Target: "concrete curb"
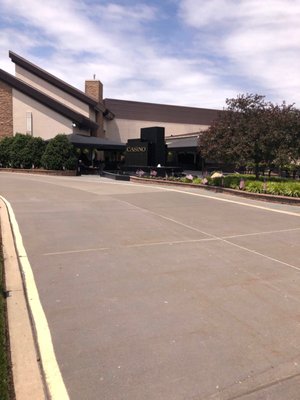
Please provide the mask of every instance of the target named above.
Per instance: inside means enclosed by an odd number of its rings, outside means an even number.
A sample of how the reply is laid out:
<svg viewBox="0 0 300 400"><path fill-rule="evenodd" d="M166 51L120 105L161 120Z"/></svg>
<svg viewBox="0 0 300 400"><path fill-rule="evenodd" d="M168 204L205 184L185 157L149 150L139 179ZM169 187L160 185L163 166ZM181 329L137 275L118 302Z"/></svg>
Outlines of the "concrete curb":
<svg viewBox="0 0 300 400"><path fill-rule="evenodd" d="M0 197L0 216L4 258L4 262L6 285L6 289L9 295L7 299L7 303L8 319L13 378L16 400L28 400L37 399L42 400L47 398L45 387L41 370L40 360L36 345L28 307L21 273L12 230L8 212L4 202Z"/></svg>
<svg viewBox="0 0 300 400"><path fill-rule="evenodd" d="M53 170L35 169L5 168L0 168L0 172L7 172L29 174L40 175L59 176L76 176L76 170L67 170L63 171L59 170Z"/></svg>
<svg viewBox="0 0 300 400"><path fill-rule="evenodd" d="M213 191L219 193L225 193L245 198L250 198L250 199L277 203L293 205L300 206L300 198L283 196L279 196L267 194L255 193L247 192L242 190L238 190L216 186L211 186L199 184L186 183L180 182L168 181L160 180L135 177L131 176L130 181L155 185L162 185L175 186L195 188L200 189L204 189L209 191Z"/></svg>

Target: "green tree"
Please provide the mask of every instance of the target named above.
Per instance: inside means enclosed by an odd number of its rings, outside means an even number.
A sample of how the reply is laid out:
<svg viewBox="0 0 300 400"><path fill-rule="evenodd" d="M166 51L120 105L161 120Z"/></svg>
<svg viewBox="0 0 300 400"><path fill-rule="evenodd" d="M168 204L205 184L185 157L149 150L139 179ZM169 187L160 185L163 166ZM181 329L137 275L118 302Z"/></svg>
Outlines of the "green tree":
<svg viewBox="0 0 300 400"><path fill-rule="evenodd" d="M300 152L300 111L292 105L283 104L282 106L273 106L273 110L274 119L273 117L274 126L273 133L274 137L277 137L276 148L274 163L279 169L288 169L295 173L298 168L299 170Z"/></svg>
<svg viewBox="0 0 300 400"><path fill-rule="evenodd" d="M38 137L30 137L24 148L20 151L20 161L24 168L32 168L33 166L38 169L41 165L41 160L44 153L46 147L46 143L42 138Z"/></svg>
<svg viewBox="0 0 300 400"><path fill-rule="evenodd" d="M31 136L18 133L17 133L14 138L12 145L10 147L10 156L11 166L14 168L24 167L22 164L22 152L25 147L30 140L31 140Z"/></svg>
<svg viewBox="0 0 300 400"><path fill-rule="evenodd" d="M42 157L42 166L47 169L60 170L66 169L69 170L75 169L77 160L76 158L74 146L67 139L66 135L62 134L57 134L53 139L49 140L44 153Z"/></svg>
<svg viewBox="0 0 300 400"><path fill-rule="evenodd" d="M6 136L8 137L3 137L0 141L0 167L10 167L11 165L10 150L12 145L14 141L14 137L12 136Z"/></svg>
<svg viewBox="0 0 300 400"><path fill-rule="evenodd" d="M299 114L293 111L293 106L286 106L284 102L281 106L275 106L271 103L265 101L265 97L257 94L248 94L244 95L239 95L236 99L226 99L227 109L220 113L219 117L203 134L200 139L199 145L199 149L203 157L212 159L218 162L233 164L237 166L248 165L254 165L256 178L259 174L259 168L262 166L268 166L269 168L283 158L287 159L291 156L290 152L292 139L300 133L295 131L297 117L293 117Z"/></svg>

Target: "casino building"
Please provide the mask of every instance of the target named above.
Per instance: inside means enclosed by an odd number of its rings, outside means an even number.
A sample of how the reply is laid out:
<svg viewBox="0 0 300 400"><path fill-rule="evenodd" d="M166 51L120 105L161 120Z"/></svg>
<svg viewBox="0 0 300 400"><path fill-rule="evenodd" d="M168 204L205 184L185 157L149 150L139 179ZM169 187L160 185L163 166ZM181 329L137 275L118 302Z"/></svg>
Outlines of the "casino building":
<svg viewBox="0 0 300 400"><path fill-rule="evenodd" d="M15 65L15 75L10 74L0 68L0 136L11 136L17 133L22 133L49 139L60 133L64 133L68 135L70 141L76 146L96 151L98 157L111 161L119 159L128 139L140 138L141 129L154 126L165 128L165 137L168 150L168 161L188 167L199 167L197 148L198 137L218 116L221 111L217 110L131 101L103 98L103 84L98 80L85 80L85 92L79 90L37 66L14 52L9 51L9 57Z"/></svg>

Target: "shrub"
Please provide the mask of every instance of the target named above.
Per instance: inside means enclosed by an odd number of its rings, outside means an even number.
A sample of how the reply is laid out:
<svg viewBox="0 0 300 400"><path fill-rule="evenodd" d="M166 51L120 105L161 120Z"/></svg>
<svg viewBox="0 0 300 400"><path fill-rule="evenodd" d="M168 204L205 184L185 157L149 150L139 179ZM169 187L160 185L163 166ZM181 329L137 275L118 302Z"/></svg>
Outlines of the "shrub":
<svg viewBox="0 0 300 400"><path fill-rule="evenodd" d="M263 193L263 182L259 181L246 181L245 184L245 190L250 192L257 193Z"/></svg>
<svg viewBox="0 0 300 400"><path fill-rule="evenodd" d="M60 170L66 169L70 170L75 169L77 160L75 154L75 150L73 145L67 139L66 135L62 134L57 134L53 139L49 140L44 153L42 157L42 166L47 169Z"/></svg>
<svg viewBox="0 0 300 400"><path fill-rule="evenodd" d="M193 183L196 184L201 184L202 183L202 179L198 177L196 177L193 179Z"/></svg>
<svg viewBox="0 0 300 400"><path fill-rule="evenodd" d="M5 137L0 140L0 167L10 167L11 163L10 154L10 150L14 140L14 137L10 136L9 137Z"/></svg>
<svg viewBox="0 0 300 400"><path fill-rule="evenodd" d="M265 177L260 177L259 180L256 180L254 175L250 175L234 174L223 177L224 187L228 188L239 189L240 182L242 178L245 183L244 190L255 193L265 193L275 195L289 196L296 197L300 197L300 182L290 180L286 178L276 177L271 177L266 180L266 185L264 185ZM216 186L222 186L222 178L214 178L208 177L208 184Z"/></svg>
<svg viewBox="0 0 300 400"><path fill-rule="evenodd" d="M184 177L180 179L182 181L180 182L187 183L192 183L192 180L187 178L188 177Z"/></svg>
<svg viewBox="0 0 300 400"><path fill-rule="evenodd" d="M39 168L41 165L41 160L44 153L46 147L46 143L42 138L38 137L30 137L30 139L25 146L20 152L20 161L24 168L30 168L34 167Z"/></svg>
<svg viewBox="0 0 300 400"><path fill-rule="evenodd" d="M272 182L268 183L267 189L267 193L275 195L279 195L295 197L300 197L300 183L298 182L290 182L286 181L288 182Z"/></svg>
<svg viewBox="0 0 300 400"><path fill-rule="evenodd" d="M213 178L209 177L206 179L208 179L208 183L209 185L218 186L222 186L222 182L224 181L225 182L224 178L220 177Z"/></svg>
<svg viewBox="0 0 300 400"><path fill-rule="evenodd" d="M24 149L28 143L31 139L31 136L18 133L15 136L13 141L10 147L9 155L10 157L10 161L11 167L15 168L24 167L22 163L22 153Z"/></svg>
<svg viewBox="0 0 300 400"><path fill-rule="evenodd" d="M224 186L229 188L238 189L240 184L241 179L244 179L243 176L239 175L229 175L224 177Z"/></svg>

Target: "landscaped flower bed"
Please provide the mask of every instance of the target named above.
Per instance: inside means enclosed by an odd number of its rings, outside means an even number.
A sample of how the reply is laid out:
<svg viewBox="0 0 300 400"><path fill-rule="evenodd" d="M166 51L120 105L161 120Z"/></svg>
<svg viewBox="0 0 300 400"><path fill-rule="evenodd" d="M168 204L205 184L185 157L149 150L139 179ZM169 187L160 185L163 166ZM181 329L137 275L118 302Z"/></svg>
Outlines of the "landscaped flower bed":
<svg viewBox="0 0 300 400"><path fill-rule="evenodd" d="M254 193L270 194L273 195L283 196L300 197L300 180L295 180L277 177L261 177L257 181L254 175L243 175L235 174L222 177L214 178L208 177L207 180L209 185L218 186L222 186L228 188L243 190Z"/></svg>
<svg viewBox="0 0 300 400"><path fill-rule="evenodd" d="M165 181L171 181L181 183L200 184L210 186L216 186L249 192L281 196L296 197L300 198L300 181L296 180L277 177L261 177L257 181L254 175L249 175L235 174L223 176L219 174L221 176L213 177L214 174L201 179L197 176L187 175L184 177L176 177L168 176L164 178L158 178L154 176L147 176L143 175L143 178L146 178Z"/></svg>

